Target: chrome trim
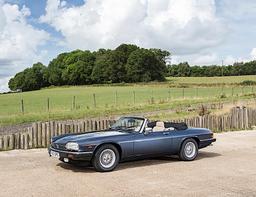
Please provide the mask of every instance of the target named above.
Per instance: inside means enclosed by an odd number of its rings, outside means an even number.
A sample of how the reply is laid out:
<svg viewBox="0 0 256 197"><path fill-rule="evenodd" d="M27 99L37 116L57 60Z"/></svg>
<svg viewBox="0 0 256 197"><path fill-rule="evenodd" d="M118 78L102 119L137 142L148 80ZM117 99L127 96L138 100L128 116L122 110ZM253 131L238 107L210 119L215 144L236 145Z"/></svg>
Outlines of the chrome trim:
<svg viewBox="0 0 256 197"><path fill-rule="evenodd" d="M208 138L210 139L205 139L199 141L201 142L211 141L215 142L216 140L216 138Z"/></svg>
<svg viewBox="0 0 256 197"><path fill-rule="evenodd" d="M167 139L167 137L157 137L157 138L143 139L134 140L124 141L120 142L120 144L126 143L137 142L151 141L158 140Z"/></svg>
<svg viewBox="0 0 256 197"><path fill-rule="evenodd" d="M69 154L73 154L77 155L84 154L91 154L94 152L90 151L92 152L78 152L66 151L57 149L50 147L50 150L57 152Z"/></svg>
<svg viewBox="0 0 256 197"><path fill-rule="evenodd" d="M139 132L140 133L142 133L143 132L147 122L148 122L148 119L144 118L144 123L143 123Z"/></svg>

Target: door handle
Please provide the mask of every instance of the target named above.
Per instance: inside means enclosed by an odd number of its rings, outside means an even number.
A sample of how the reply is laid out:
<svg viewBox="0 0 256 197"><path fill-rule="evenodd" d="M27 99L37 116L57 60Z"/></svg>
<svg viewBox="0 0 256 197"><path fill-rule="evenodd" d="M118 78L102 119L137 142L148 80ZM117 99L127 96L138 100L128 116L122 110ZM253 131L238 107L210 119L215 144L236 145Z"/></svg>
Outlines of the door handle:
<svg viewBox="0 0 256 197"><path fill-rule="evenodd" d="M169 132L163 132L163 135L169 135Z"/></svg>

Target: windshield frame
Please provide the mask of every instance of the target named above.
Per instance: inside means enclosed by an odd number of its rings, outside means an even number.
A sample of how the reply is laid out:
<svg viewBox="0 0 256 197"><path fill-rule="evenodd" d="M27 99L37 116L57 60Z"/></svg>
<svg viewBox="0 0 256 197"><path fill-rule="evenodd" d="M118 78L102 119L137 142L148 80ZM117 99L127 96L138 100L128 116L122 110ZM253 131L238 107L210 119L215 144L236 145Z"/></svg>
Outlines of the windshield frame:
<svg viewBox="0 0 256 197"><path fill-rule="evenodd" d="M121 117L110 127L112 130L112 126L118 121L122 119L129 118L131 118L141 120L143 121L141 125L139 130L138 131L132 130L131 133L142 133L144 130L147 120L146 118L140 117ZM128 133L128 128L127 131Z"/></svg>

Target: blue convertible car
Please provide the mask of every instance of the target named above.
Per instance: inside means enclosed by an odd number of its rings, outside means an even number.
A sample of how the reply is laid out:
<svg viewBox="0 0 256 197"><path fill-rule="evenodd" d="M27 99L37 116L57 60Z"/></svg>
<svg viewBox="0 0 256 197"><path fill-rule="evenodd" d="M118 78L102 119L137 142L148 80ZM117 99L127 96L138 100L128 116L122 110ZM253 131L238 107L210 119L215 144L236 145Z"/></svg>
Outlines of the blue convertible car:
<svg viewBox="0 0 256 197"><path fill-rule="evenodd" d="M121 161L139 158L168 155L179 155L180 160L191 161L197 157L198 149L206 147L217 140L213 136L213 132L207 129L201 128L188 128L185 123L177 123L156 121L152 122L145 118L137 117L122 117L113 124L109 129L102 131L73 134L67 134L53 137L51 145L49 148L49 155L57 158L66 163L81 162L90 162L94 167L98 171L104 172L113 170L118 164Z"/></svg>

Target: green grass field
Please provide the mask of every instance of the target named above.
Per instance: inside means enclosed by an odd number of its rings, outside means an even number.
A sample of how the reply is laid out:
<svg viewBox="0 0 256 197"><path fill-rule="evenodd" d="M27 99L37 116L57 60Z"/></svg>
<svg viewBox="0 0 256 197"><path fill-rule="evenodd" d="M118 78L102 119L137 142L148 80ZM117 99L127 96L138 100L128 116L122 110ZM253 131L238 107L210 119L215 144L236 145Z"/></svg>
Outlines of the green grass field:
<svg viewBox="0 0 256 197"><path fill-rule="evenodd" d="M187 105L197 103L218 101L222 96L222 100L226 100L239 99L253 97L248 94L256 92L256 87L244 87L238 86L234 87L228 86L202 87L176 88L170 88L168 83L153 84L145 85L140 84L135 85L115 86L82 86L64 87L50 88L36 91L20 93L6 94L0 95L0 125L14 124L41 120L58 119L66 119L101 116L134 112L151 111L161 109L171 109L181 105ZM195 78L191 79L187 78L190 83L194 83L200 79ZM24 114L22 113L21 100L23 100L24 106ZM235 81L244 80L244 78L238 80L229 78L230 80ZM185 81L183 77L176 80ZM48 98L49 100L49 111L48 108Z"/></svg>
<svg viewBox="0 0 256 197"><path fill-rule="evenodd" d="M171 83L177 84L185 84L192 85L190 84L199 85L217 85L224 84L228 85L233 84L238 84L244 81L248 80L252 81L256 81L256 75L249 75L247 76L232 76L214 77L167 77L167 81Z"/></svg>

